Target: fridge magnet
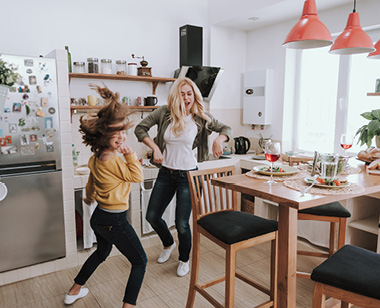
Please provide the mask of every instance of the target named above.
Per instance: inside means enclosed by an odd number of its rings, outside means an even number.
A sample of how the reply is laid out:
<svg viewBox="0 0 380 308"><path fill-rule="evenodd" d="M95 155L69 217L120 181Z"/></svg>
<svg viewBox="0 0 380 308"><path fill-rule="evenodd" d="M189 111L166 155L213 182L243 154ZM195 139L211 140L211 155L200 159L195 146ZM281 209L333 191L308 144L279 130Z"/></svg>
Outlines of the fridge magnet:
<svg viewBox="0 0 380 308"><path fill-rule="evenodd" d="M21 146L20 149L20 154L23 155L33 155L35 154L35 150L34 147L30 146Z"/></svg>
<svg viewBox="0 0 380 308"><path fill-rule="evenodd" d="M16 133L17 131L17 124L15 123L9 123L9 133Z"/></svg>
<svg viewBox="0 0 380 308"><path fill-rule="evenodd" d="M7 139L7 144L11 144L12 142L12 136L8 135L6 136L5 137L6 141Z"/></svg>
<svg viewBox="0 0 380 308"><path fill-rule="evenodd" d="M13 86L9 88L9 91L12 92L17 92L17 88Z"/></svg>
<svg viewBox="0 0 380 308"><path fill-rule="evenodd" d="M44 118L45 128L48 129L52 129L53 125L53 119L50 117L46 117Z"/></svg>
<svg viewBox="0 0 380 308"><path fill-rule="evenodd" d="M21 126L25 126L26 122L25 124L25 119L24 118L20 118L19 121L18 125Z"/></svg>
<svg viewBox="0 0 380 308"><path fill-rule="evenodd" d="M48 110L48 111L50 114L54 114L55 112L55 108L54 107L50 107Z"/></svg>
<svg viewBox="0 0 380 308"><path fill-rule="evenodd" d="M27 94L25 94L21 97L25 100L27 100L29 97L29 95Z"/></svg>
<svg viewBox="0 0 380 308"><path fill-rule="evenodd" d="M34 142L37 141L37 135L35 134L31 134L30 137L30 141Z"/></svg>
<svg viewBox="0 0 380 308"><path fill-rule="evenodd" d="M13 112L21 112L22 104L20 103L13 103L13 109L12 107Z"/></svg>
<svg viewBox="0 0 380 308"><path fill-rule="evenodd" d="M29 84L32 85L36 85L37 83L37 81L36 76L29 76Z"/></svg>
<svg viewBox="0 0 380 308"><path fill-rule="evenodd" d="M23 145L28 145L29 143L29 138L28 140L27 135L23 134L25 135L21 135L20 138L20 144Z"/></svg>
<svg viewBox="0 0 380 308"><path fill-rule="evenodd" d="M5 108L4 111L4 113L11 113L11 108Z"/></svg>
<svg viewBox="0 0 380 308"><path fill-rule="evenodd" d="M44 78L44 85L47 86L51 81L52 83L52 79L51 79L49 74L46 74Z"/></svg>
<svg viewBox="0 0 380 308"><path fill-rule="evenodd" d="M41 97L41 106L46 107L48 106L48 98L46 97Z"/></svg>
<svg viewBox="0 0 380 308"><path fill-rule="evenodd" d="M46 71L49 69L46 67L46 63L44 63L40 62L39 65L40 72Z"/></svg>
<svg viewBox="0 0 380 308"><path fill-rule="evenodd" d="M36 149L39 149L40 146L39 143L36 143L35 146Z"/></svg>
<svg viewBox="0 0 380 308"><path fill-rule="evenodd" d="M54 152L54 147L53 142L48 142L46 145L46 151L49 152Z"/></svg>
<svg viewBox="0 0 380 308"><path fill-rule="evenodd" d="M15 146L3 146L5 147L0 147L0 153L4 155L7 154L16 154L17 152L17 147Z"/></svg>
<svg viewBox="0 0 380 308"><path fill-rule="evenodd" d="M2 146L2 147L7 145L7 141L6 138L0 138L0 146Z"/></svg>
<svg viewBox="0 0 380 308"><path fill-rule="evenodd" d="M33 66L34 64L33 60L31 59L24 59L24 66Z"/></svg>
<svg viewBox="0 0 380 308"><path fill-rule="evenodd" d="M39 85L37 85L36 88L38 93L42 93L42 91Z"/></svg>
<svg viewBox="0 0 380 308"><path fill-rule="evenodd" d="M28 69L27 68L26 73L30 74L33 73L32 69Z"/></svg>
<svg viewBox="0 0 380 308"><path fill-rule="evenodd" d="M45 115L41 108L38 108L37 113L36 111L36 115L40 117L44 117Z"/></svg>

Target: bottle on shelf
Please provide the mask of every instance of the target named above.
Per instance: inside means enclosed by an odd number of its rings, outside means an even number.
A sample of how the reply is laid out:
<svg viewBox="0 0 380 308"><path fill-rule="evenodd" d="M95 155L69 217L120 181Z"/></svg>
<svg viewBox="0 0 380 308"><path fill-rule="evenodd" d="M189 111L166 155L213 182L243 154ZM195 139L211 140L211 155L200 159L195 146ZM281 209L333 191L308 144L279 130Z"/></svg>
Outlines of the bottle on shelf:
<svg viewBox="0 0 380 308"><path fill-rule="evenodd" d="M68 62L68 67L69 73L72 73L72 67L71 58L71 54L69 50L69 47L67 46L65 46L66 52L67 50Z"/></svg>
<svg viewBox="0 0 380 308"><path fill-rule="evenodd" d="M74 168L78 167L78 159L79 151L76 151L75 146L76 145L72 144L72 154L73 164Z"/></svg>

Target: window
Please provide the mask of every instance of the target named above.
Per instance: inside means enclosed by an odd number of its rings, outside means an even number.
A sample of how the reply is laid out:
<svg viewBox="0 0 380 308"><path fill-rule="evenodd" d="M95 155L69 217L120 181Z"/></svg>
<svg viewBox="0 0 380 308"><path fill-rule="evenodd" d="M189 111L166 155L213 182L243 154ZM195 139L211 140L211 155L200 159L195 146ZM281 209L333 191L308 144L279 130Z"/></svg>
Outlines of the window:
<svg viewBox="0 0 380 308"><path fill-rule="evenodd" d="M362 54L346 56L340 56L329 54L330 47L323 48L302 50L299 54L297 61L299 61L298 89L295 98L296 121L294 131L295 147L296 151L311 152L316 150L320 152L334 152L343 154L344 150L340 146L340 134L347 133L354 135L359 128L368 121L361 117L361 113L375 109L380 109L380 97L366 95L370 92L375 92L376 79L380 78L380 61L368 59L366 54ZM360 152L360 144L357 144L356 136L353 146L348 152L348 154Z"/></svg>

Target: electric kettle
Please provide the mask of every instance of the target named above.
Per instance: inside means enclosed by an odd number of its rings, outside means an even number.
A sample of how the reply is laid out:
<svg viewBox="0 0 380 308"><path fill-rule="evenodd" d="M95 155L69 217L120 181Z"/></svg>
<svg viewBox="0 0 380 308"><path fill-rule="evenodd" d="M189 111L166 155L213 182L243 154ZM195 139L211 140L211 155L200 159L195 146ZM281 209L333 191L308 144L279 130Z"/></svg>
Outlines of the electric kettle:
<svg viewBox="0 0 380 308"><path fill-rule="evenodd" d="M250 148L251 144L249 139L245 137L241 136L240 137L236 137L234 138L235 142L235 154L246 154Z"/></svg>

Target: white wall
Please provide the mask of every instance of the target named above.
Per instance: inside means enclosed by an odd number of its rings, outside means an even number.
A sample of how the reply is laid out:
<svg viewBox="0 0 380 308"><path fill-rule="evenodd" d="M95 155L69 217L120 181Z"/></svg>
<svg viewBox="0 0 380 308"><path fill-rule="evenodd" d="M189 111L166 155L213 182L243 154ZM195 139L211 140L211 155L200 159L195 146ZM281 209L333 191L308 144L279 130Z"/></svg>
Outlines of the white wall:
<svg viewBox="0 0 380 308"><path fill-rule="evenodd" d="M273 139L280 140L291 139L289 128L292 124L293 118L293 106L291 101L284 106L285 61L286 51L282 44L287 34L299 18L250 32L247 35L246 71L264 68L270 68L274 70L274 89L275 87L273 110L273 125L267 126L260 133L267 137L273 134ZM345 28L348 16L353 11L353 5L347 5L336 9L318 13L321 20L327 27L332 34L341 32ZM362 0L357 3L357 11L360 15L362 28L377 25L380 23L378 16L380 9L380 1L376 0ZM257 133L251 130L248 126L244 126L245 133L248 137ZM300 1L300 16L302 11L302 1Z"/></svg>
<svg viewBox="0 0 380 308"><path fill-rule="evenodd" d="M207 2L202 0L141 0L137 1L125 0L111 0L106 2L98 0L76 0L56 1L38 0L32 1L23 0L19 1L3 1L2 6L3 18L0 19L0 29L1 53L34 56L44 55L54 49L64 49L65 44L69 46L73 61L85 61L87 57L108 58L113 60L122 59L129 60L132 53L139 56L143 55L153 69L153 75L161 77L171 77L174 71L179 65L179 27L186 24L207 27ZM204 47L205 63L208 61L207 57L208 51ZM207 31L204 31L205 41L208 40Z"/></svg>

